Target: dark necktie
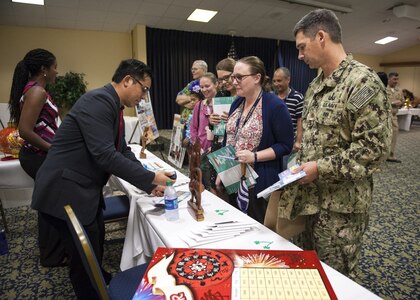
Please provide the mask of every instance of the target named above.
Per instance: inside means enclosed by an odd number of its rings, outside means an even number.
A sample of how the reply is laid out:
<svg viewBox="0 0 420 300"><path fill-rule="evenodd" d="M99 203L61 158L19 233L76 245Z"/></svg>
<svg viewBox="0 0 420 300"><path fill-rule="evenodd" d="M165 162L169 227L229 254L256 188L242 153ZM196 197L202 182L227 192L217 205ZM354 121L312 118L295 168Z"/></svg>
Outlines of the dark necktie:
<svg viewBox="0 0 420 300"><path fill-rule="evenodd" d="M120 149L120 141L122 136L122 132L124 127L124 123L123 114L124 107L122 107L120 108L119 123L119 128L117 136L116 145L116 150L119 151Z"/></svg>

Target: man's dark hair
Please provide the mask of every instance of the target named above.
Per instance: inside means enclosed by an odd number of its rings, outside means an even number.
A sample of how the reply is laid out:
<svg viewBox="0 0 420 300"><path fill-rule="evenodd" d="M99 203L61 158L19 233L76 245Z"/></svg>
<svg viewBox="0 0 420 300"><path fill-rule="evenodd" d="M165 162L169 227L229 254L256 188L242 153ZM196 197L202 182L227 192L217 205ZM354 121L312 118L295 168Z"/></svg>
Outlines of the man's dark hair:
<svg viewBox="0 0 420 300"><path fill-rule="evenodd" d="M337 17L333 11L325 9L319 9L312 11L303 17L295 26L293 32L296 38L297 33L301 31L307 36L313 39L316 35L319 30L322 30L326 32L330 35L331 39L334 43L342 43L342 35L341 26Z"/></svg>
<svg viewBox="0 0 420 300"><path fill-rule="evenodd" d="M388 78L394 77L398 77L400 75L396 72L391 72L388 74Z"/></svg>
<svg viewBox="0 0 420 300"><path fill-rule="evenodd" d="M144 63L138 60L134 59L132 59L122 60L115 72L112 78L112 81L118 83L126 76L129 75L134 77L138 79L145 79L143 78L148 77L152 78L152 71L150 67L149 67Z"/></svg>
<svg viewBox="0 0 420 300"><path fill-rule="evenodd" d="M377 72L378 77L380 78L383 83L386 88L388 84L388 77L386 73L384 72Z"/></svg>

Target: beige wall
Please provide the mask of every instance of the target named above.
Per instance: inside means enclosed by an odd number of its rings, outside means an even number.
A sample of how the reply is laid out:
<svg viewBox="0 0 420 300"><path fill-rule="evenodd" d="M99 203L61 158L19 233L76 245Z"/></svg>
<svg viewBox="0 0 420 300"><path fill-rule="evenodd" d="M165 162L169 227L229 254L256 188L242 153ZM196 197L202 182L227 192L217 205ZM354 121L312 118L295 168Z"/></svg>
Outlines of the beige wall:
<svg viewBox="0 0 420 300"><path fill-rule="evenodd" d="M146 36L146 27L143 25L137 24L134 28L132 32L132 39L133 43L132 48L132 57L137 59L147 64L147 57Z"/></svg>
<svg viewBox="0 0 420 300"><path fill-rule="evenodd" d="M59 74L63 74L70 71L85 73L85 78L88 83L89 90L99 87L111 81L112 76L121 59L132 58L132 42L130 33L119 33L79 30L57 29L26 27L18 27L0 26L0 102L8 102L13 72L16 65L24 56L30 50L36 48L44 48L50 51L57 57Z"/></svg>
<svg viewBox="0 0 420 300"><path fill-rule="evenodd" d="M401 89L407 89L411 91L418 97L420 97L420 66L418 65L420 62L420 44L412 47L380 57L378 56L370 56L366 55L354 54L354 58L359 61L369 66L377 72L382 71L388 73L394 71L399 73L399 85ZM417 65L409 66L399 66L395 67L387 66L380 66L380 63L397 63L399 62L417 62Z"/></svg>
<svg viewBox="0 0 420 300"><path fill-rule="evenodd" d="M382 57L376 56L367 55L361 54L355 54L357 53L353 54L354 59L368 66L377 72L382 71L383 71L383 67L379 67L381 66L379 65L382 61Z"/></svg>
<svg viewBox="0 0 420 300"><path fill-rule="evenodd" d="M388 73L392 71L399 73L399 85L401 89L407 89L413 92L415 96L420 97L420 66L418 65L420 62L420 44L394 53L389 55L384 56L382 62L386 63L401 62L417 62L417 66L413 66L401 67L400 66L394 67L388 66L384 67L384 72Z"/></svg>
<svg viewBox="0 0 420 300"><path fill-rule="evenodd" d="M82 72L86 74L85 78L88 83L88 89L93 89L110 82L113 73L118 64L122 59L134 57L147 63L145 26L137 24L131 33L120 33L80 30L4 26L0 26L0 102L8 102L13 72L15 66L30 49L37 48L46 48L56 55L58 62L58 70L62 74L68 71ZM395 62L420 61L420 44L385 56L373 56L354 53L354 58L377 71L396 71L400 73L400 86L413 91L415 95L420 96L420 67L382 67L378 64L385 62ZM134 110L126 110L125 114L134 115Z"/></svg>
<svg viewBox="0 0 420 300"><path fill-rule="evenodd" d="M418 45L404 49L388 55L383 56L383 58L382 62L386 63L395 62L420 62L420 44L418 44Z"/></svg>

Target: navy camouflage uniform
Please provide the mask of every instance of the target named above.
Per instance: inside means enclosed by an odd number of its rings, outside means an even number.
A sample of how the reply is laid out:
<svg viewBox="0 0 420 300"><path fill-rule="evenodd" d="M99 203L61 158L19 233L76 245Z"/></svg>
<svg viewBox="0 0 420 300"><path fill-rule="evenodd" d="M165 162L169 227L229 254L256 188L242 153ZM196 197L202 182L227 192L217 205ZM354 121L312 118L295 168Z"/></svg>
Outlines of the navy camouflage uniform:
<svg viewBox="0 0 420 300"><path fill-rule="evenodd" d="M404 97L402 92L400 89L396 88L386 87L387 96L392 107L392 127L393 131L392 138L390 153L390 158L395 158L395 152L399 131L399 127L397 114L399 109L398 108L398 107L392 104L393 102L400 101L404 103Z"/></svg>
<svg viewBox="0 0 420 300"><path fill-rule="evenodd" d="M353 275L360 256L363 235L367 227L372 199L373 185L372 175L388 155L392 136L391 109L383 84L373 70L358 62L349 54L329 77L324 79L323 73L313 80L306 93L302 118L303 124L303 136L302 147L298 154L297 160L301 163L316 161L318 169L318 178L311 183L303 185L296 184L286 188L279 201L278 218L294 219L299 215L306 215L306 231L302 236L303 248L316 250L320 259L345 275Z"/></svg>

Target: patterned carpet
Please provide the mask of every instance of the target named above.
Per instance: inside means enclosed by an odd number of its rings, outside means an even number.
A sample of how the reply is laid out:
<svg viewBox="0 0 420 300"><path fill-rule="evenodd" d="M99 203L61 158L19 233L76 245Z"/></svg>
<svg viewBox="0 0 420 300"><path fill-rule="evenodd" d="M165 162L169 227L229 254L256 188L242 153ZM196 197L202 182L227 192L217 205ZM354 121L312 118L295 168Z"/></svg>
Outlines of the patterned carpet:
<svg viewBox="0 0 420 300"><path fill-rule="evenodd" d="M420 252L420 236L419 232L420 224L419 220L420 210L420 166L419 162L420 140L420 123L413 124L410 132L400 131L397 146L397 156L403 163L386 162L383 166L381 171L374 176L374 199L369 227L364 239L364 248L361 263L362 272L356 281L384 299L420 299L420 266L419 262Z"/></svg>
<svg viewBox="0 0 420 300"><path fill-rule="evenodd" d="M403 161L401 164L388 162L383 165L381 172L375 175L375 184L374 201L371 213L370 225L366 235L361 265L361 271L356 281L379 296L386 299L420 299L419 235L420 189L420 166L418 162L420 145L420 123L414 123L410 132L400 132L397 151L398 157ZM7 220L11 231L7 238L11 252L7 255L0 256L0 299L74 299L72 288L68 280L66 267L54 268L45 268L40 266L38 259L38 250L36 244L37 230L36 213L26 206L6 210ZM111 232L107 232L104 257L104 268L113 273L118 271L124 236L124 229ZM109 224L107 230L114 229L122 224ZM161 136L166 137L170 136L170 131L161 131ZM168 148L165 144L165 156ZM162 139L167 145L167 139Z"/></svg>

